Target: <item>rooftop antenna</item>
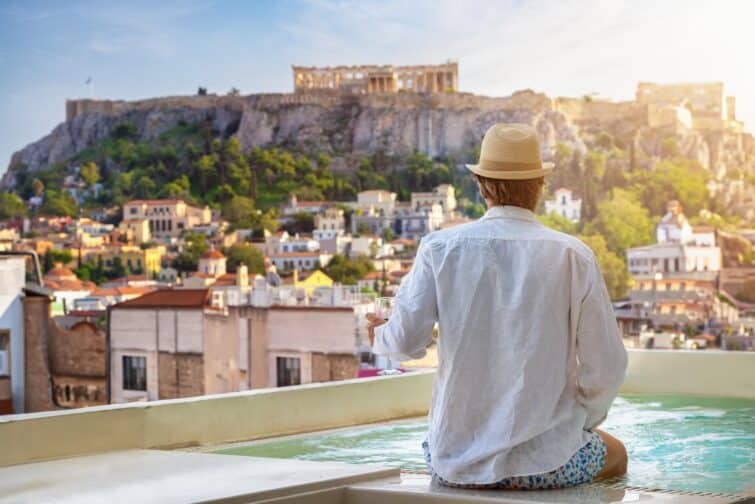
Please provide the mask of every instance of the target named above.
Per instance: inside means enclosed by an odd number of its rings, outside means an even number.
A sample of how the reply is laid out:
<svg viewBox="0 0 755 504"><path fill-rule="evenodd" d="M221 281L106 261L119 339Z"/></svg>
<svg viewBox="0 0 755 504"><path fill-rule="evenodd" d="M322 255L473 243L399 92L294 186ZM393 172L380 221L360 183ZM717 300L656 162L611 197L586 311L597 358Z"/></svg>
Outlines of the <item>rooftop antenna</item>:
<svg viewBox="0 0 755 504"><path fill-rule="evenodd" d="M95 99L93 78L91 76L86 79L85 83L88 87L89 91L90 99Z"/></svg>

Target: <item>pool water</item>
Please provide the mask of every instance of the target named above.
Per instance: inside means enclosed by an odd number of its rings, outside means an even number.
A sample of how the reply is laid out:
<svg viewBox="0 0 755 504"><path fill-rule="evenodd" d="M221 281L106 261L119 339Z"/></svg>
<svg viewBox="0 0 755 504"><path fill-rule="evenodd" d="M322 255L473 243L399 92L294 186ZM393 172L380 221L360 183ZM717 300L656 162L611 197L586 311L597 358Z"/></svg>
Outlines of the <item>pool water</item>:
<svg viewBox="0 0 755 504"><path fill-rule="evenodd" d="M628 485L673 490L735 493L755 490L755 401L731 399L667 396L623 396L617 398L602 428L625 442L630 458L629 471L623 482ZM377 464L415 470L426 470L421 445L427 425L424 419L386 424L289 438L284 440L261 442L221 450L217 452L225 454L340 462Z"/></svg>

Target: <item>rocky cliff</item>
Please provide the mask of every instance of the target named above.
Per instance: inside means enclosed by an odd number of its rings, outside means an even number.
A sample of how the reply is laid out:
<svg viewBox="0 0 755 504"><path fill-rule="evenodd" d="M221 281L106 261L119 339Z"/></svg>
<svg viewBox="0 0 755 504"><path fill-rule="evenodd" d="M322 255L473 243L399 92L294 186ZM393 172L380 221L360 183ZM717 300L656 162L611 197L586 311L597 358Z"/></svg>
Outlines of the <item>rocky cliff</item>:
<svg viewBox="0 0 755 504"><path fill-rule="evenodd" d="M593 148L604 133L609 134L620 148L634 147L634 158L649 166L662 155L664 139L675 138L681 155L698 160L717 174L752 158L753 144L751 135L722 132L670 131L647 127L646 109L633 102L590 102L579 99L552 98L526 89L507 97L486 97L465 93L417 94L347 95L331 92L237 96L205 96L169 97L138 101L74 100L66 103L66 120L46 136L15 153L0 185L6 189L14 187L14 171L24 166L31 172L43 170L59 162L67 162L78 153L110 135L119 123L132 123L141 141L152 139L183 122L210 124L215 135L226 138L235 134L244 148L278 146L308 153L328 153L333 159L333 170L347 171L355 166L359 157L379 151L399 155L420 151L434 157L450 156L460 160L467 160L487 128L495 122L519 122L534 125L541 136L545 159L550 156L552 146L560 142L577 149Z"/></svg>
<svg viewBox="0 0 755 504"><path fill-rule="evenodd" d="M219 96L177 97L131 102L81 100L67 103L68 120L60 124L48 135L15 153L1 184L6 188L13 187L13 171L24 165L31 172L45 169L59 162L65 162L86 148L109 136L118 124L128 122L134 125L140 140L149 140L181 123L207 122L218 136L236 135L244 149L260 146L280 146L308 153L328 152L334 159L333 169L349 170L357 157L381 150L389 154L408 154L417 150L433 156L453 156L464 159L478 143L487 128L494 122L524 122L536 127L546 148L561 142L580 148L582 144L575 128L562 113L555 111L546 95L523 91L508 97L495 98L463 94L426 95L413 93L350 96L332 93L304 94L264 94L241 97Z"/></svg>

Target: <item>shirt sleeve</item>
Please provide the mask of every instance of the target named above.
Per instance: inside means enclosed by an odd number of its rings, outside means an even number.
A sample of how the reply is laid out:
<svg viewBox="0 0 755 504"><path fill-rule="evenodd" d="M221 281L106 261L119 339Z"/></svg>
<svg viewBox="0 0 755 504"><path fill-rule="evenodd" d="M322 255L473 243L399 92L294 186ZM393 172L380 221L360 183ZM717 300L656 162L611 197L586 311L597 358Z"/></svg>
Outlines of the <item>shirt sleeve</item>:
<svg viewBox="0 0 755 504"><path fill-rule="evenodd" d="M431 248L424 238L420 244L412 269L404 279L395 297L393 311L388 321L375 329L375 337L372 349L373 353L386 356L393 360L399 361L422 358L426 353L426 347L432 342L432 331L437 318L437 305L434 273L432 266Z"/></svg>
<svg viewBox="0 0 755 504"><path fill-rule="evenodd" d="M627 363L627 356L606 286L596 260L593 258L588 274L588 288L580 308L577 330L578 382L578 400L586 407L588 415L585 424L585 429L592 429L603 421L624 379Z"/></svg>

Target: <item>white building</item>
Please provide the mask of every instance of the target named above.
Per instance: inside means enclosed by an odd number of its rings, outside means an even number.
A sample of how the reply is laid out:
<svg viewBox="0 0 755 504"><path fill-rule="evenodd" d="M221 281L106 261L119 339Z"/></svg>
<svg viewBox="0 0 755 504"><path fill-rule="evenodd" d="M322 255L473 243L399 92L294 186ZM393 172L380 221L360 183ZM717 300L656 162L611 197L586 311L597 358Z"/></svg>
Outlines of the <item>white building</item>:
<svg viewBox="0 0 755 504"><path fill-rule="evenodd" d="M676 243L661 243L629 249L627 255L629 272L633 275L671 272L720 271L722 262L721 251L719 247L688 245Z"/></svg>
<svg viewBox="0 0 755 504"><path fill-rule="evenodd" d="M227 258L220 252L216 250L209 250L203 254L199 260L198 269L199 273L218 277L226 273L226 266Z"/></svg>
<svg viewBox="0 0 755 504"><path fill-rule="evenodd" d="M453 186L449 184L442 184L434 188L433 192L423 192L411 193L411 207L415 208L436 205L440 205L445 220L454 218L457 202L455 196L455 190Z"/></svg>
<svg viewBox="0 0 755 504"><path fill-rule="evenodd" d="M296 269L301 270L311 270L326 266L332 258L332 254L326 254L317 250L315 251L285 252L276 252L268 256L278 271L291 271Z"/></svg>
<svg viewBox="0 0 755 504"><path fill-rule="evenodd" d="M278 253L299 252L316 252L320 250L320 245L317 240L309 237L300 237L298 234L293 237L287 236L287 238L279 242L276 252Z"/></svg>
<svg viewBox="0 0 755 504"><path fill-rule="evenodd" d="M148 220L152 237L162 240L177 237L186 230L211 223L212 219L212 213L209 207L200 208L188 205L182 200L167 199L163 200L132 200L123 205L123 220Z"/></svg>
<svg viewBox="0 0 755 504"><path fill-rule="evenodd" d="M22 299L26 273L25 257L21 256L1 256L0 261L0 401L12 401L12 411L19 413L24 412L25 371L24 342L24 313Z"/></svg>
<svg viewBox="0 0 755 504"><path fill-rule="evenodd" d="M336 208L327 208L324 213L315 216L315 228L313 231L313 238L317 240L322 240L331 239L344 234L345 222L343 210Z"/></svg>
<svg viewBox="0 0 755 504"><path fill-rule="evenodd" d="M290 193L288 203L282 207L282 213L284 217L290 217L300 212L304 212L314 214L318 214L323 212L327 209L336 205L336 203L332 201L313 201L299 200L295 193Z"/></svg>
<svg viewBox="0 0 755 504"><path fill-rule="evenodd" d="M546 213L555 213L573 222L578 222L581 217L582 198L575 198L571 189L561 187L554 192L554 199L544 201Z"/></svg>

